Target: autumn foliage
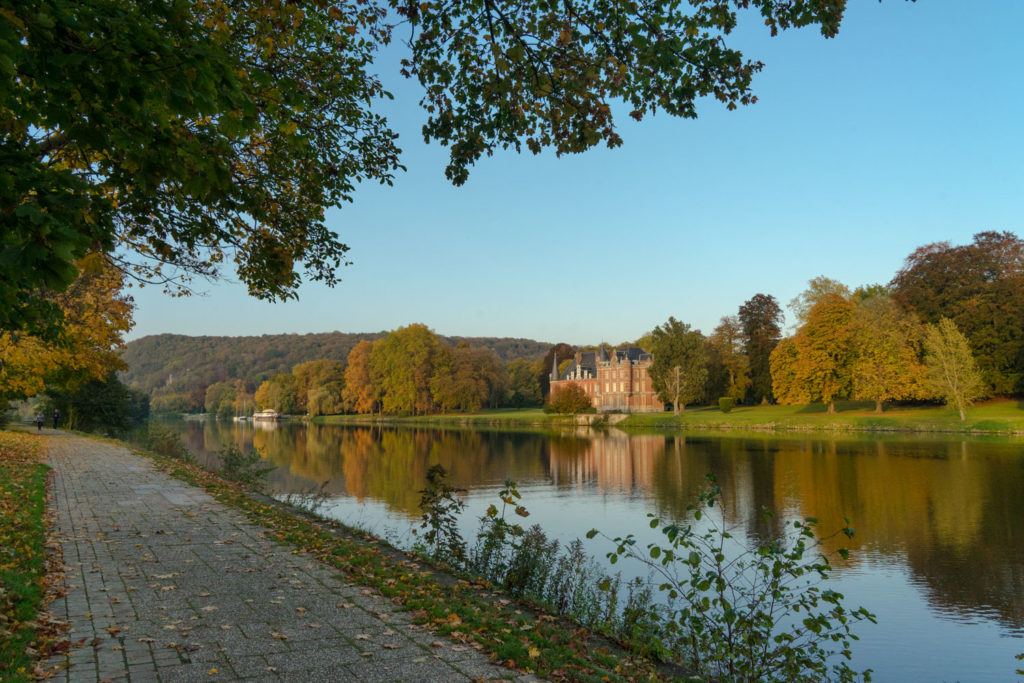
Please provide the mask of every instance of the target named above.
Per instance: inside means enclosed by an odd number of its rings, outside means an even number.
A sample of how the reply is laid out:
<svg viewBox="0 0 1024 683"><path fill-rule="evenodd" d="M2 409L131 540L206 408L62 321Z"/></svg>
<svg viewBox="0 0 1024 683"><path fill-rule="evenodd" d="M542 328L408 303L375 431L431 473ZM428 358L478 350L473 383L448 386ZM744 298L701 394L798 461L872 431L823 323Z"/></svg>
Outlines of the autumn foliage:
<svg viewBox="0 0 1024 683"><path fill-rule="evenodd" d="M547 407L548 411L561 414L574 414L593 411L592 401L587 395L581 387L575 384L569 384L569 385L553 393Z"/></svg>
<svg viewBox="0 0 1024 683"><path fill-rule="evenodd" d="M19 399L39 394L49 387L74 390L92 380L102 380L111 372L126 367L116 353L123 341L123 336L132 326L133 300L122 293L123 275L99 256L90 256L78 262L78 276L66 291L51 294L51 299L61 311L64 322L63 333L57 339L9 331L0 331L0 399Z"/></svg>

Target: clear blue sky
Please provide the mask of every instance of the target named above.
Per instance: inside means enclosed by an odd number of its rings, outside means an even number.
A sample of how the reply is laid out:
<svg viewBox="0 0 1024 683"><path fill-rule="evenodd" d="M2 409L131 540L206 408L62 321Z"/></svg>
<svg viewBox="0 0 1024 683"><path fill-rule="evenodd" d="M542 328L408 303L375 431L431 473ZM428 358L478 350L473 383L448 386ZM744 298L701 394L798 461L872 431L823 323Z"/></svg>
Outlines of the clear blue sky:
<svg viewBox="0 0 1024 683"><path fill-rule="evenodd" d="M838 38L826 41L814 28L770 37L753 15L732 42L766 64L754 85L760 102L730 113L715 102L705 102L696 121L660 115L638 124L619 116L624 147L561 158L502 152L477 164L465 186L456 189L444 181L445 149L422 144L418 86L396 76L393 60L378 65L397 98L387 109L409 167L392 188L362 186L354 203L329 213L329 223L351 248L341 284L333 289L304 284L297 302L268 304L249 299L237 282L207 286L204 298L170 299L153 289L133 290L138 306L132 338L164 332L206 335L381 331L420 321L445 335L522 337L577 344L633 340L672 315L706 332L758 291L773 295L784 305L821 273L851 285L888 281L915 247L942 239L964 244L981 230L1008 230L1024 236L1024 53L1022 0L884 0L852 0Z"/></svg>

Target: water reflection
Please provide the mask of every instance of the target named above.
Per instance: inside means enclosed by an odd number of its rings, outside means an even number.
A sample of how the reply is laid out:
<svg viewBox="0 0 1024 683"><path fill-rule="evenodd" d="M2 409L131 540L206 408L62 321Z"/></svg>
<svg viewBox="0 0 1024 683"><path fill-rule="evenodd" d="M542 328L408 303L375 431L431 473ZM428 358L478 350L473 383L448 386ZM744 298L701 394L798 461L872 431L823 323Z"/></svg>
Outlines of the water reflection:
<svg viewBox="0 0 1024 683"><path fill-rule="evenodd" d="M605 436L577 430L558 434L281 424L273 429L258 429L251 424L207 422L181 426L187 447L207 457L229 444L244 449L255 447L278 468L271 475L270 488L279 493L310 491L325 482L328 494L381 503L410 520L418 518L417 504L427 469L436 462L448 469L455 485L469 490L492 489L508 479L557 491L579 492L579 504L610 507L639 499L647 510L664 517L682 517L705 486L704 475L714 473L721 488L725 517L744 535L762 537L779 535L786 518L813 515L821 520L822 529L839 529L846 514L854 520L857 536L843 543L854 551L847 571L872 571L871 567L898 568L925 591L933 612L956 616L996 615L1006 631L1024 628L1024 518L1018 507L1024 496L1024 460L1021 440L997 439L866 437L796 439L765 436L628 435L614 430ZM535 520L546 528L557 528L562 519L556 514ZM781 513L766 521L761 508Z"/></svg>

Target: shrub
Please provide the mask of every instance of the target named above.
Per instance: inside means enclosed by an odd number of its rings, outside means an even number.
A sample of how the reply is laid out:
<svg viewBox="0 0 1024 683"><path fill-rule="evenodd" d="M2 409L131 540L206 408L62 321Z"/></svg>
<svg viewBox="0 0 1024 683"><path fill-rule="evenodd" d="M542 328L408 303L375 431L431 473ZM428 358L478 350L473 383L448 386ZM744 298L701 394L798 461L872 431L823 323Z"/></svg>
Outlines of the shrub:
<svg viewBox="0 0 1024 683"><path fill-rule="evenodd" d="M720 397L718 400L718 405L721 412L725 413L729 413L734 407L736 402L735 398L731 397Z"/></svg>
<svg viewBox="0 0 1024 683"><path fill-rule="evenodd" d="M572 384L559 390L552 395L547 406L548 411L561 414L574 414L586 412L593 412L594 410L591 400L580 386Z"/></svg>
<svg viewBox="0 0 1024 683"><path fill-rule="evenodd" d="M427 487L419 492L421 496L419 507L422 513L421 529L425 529L423 551L434 559L460 567L465 559L466 544L459 532L457 520L458 516L465 507L465 503L455 495L465 490L452 487L447 480L447 472L443 466L436 464L427 469Z"/></svg>
<svg viewBox="0 0 1024 683"><path fill-rule="evenodd" d="M264 465L259 451L255 450L245 454L236 447L232 446L220 451L221 467L221 473L224 478L234 481L254 490L261 490L265 486L267 475L276 468L272 465Z"/></svg>
<svg viewBox="0 0 1024 683"><path fill-rule="evenodd" d="M133 432L132 441L145 449L164 456L178 459L191 464L195 464L195 457L183 444L175 431L159 424L147 423Z"/></svg>
<svg viewBox="0 0 1024 683"><path fill-rule="evenodd" d="M651 514L651 528L659 528L666 540L663 544L651 543L641 550L632 534L614 539L615 549L606 555L613 564L625 556L645 564L657 579L657 587L670 601L663 617L654 616L668 650L674 650L673 655L702 676L715 680L750 681L782 680L793 682L870 680L870 670L858 674L836 655L849 659L853 624L866 620L875 623L875 616L862 607L851 611L842 605L843 595L822 587L832 568L821 539L815 534L816 519L809 518L789 524L790 538L759 541L754 549L745 546L727 530L722 514L711 515L721 493L710 475L711 489L700 496L700 504L691 508L695 524L663 523ZM853 530L848 527L837 532L852 538ZM697 526L708 512L706 526ZM848 554L843 548L837 553L845 558ZM600 532L593 530L587 535L592 538Z"/></svg>

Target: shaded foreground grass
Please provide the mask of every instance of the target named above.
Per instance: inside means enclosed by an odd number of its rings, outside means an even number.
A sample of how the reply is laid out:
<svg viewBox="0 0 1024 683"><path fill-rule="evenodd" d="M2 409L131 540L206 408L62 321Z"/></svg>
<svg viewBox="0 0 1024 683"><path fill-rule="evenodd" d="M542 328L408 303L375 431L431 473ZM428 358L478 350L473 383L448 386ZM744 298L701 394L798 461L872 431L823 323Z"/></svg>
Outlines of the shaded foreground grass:
<svg viewBox="0 0 1024 683"><path fill-rule="evenodd" d="M617 425L624 428L715 429L820 431L874 431L1024 434L1024 401L1001 399L981 403L968 409L966 421L961 422L955 409L945 406L889 407L882 413L874 412L873 403L837 401L837 413L829 415L823 404L784 406L740 406L725 414L716 408L691 408L676 416L669 413L633 415Z"/></svg>
<svg viewBox="0 0 1024 683"><path fill-rule="evenodd" d="M369 588L412 612L414 622L431 626L437 633L488 651L502 664L554 680L603 681L649 680L658 676L657 668L644 658L630 654L591 633L564 620L521 607L484 581L452 577L425 566L422 559L392 548L364 533L348 529L339 524L303 515L269 499L254 497L240 486L199 467L175 459L143 452L168 474L202 488L223 503L239 509L253 521L274 531L278 540L338 568L346 580Z"/></svg>
<svg viewBox="0 0 1024 683"><path fill-rule="evenodd" d="M35 656L40 636L40 629L37 619L45 591L46 569L45 543L46 539L45 507L48 466L42 463L42 440L32 434L0 431L0 681L32 681Z"/></svg>

